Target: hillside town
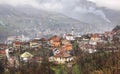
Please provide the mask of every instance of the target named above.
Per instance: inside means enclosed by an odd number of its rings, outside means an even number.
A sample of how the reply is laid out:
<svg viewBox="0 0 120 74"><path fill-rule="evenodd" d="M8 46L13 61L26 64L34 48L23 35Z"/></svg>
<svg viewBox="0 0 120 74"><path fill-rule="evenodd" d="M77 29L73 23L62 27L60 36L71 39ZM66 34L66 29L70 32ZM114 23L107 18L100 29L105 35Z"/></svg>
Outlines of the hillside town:
<svg viewBox="0 0 120 74"><path fill-rule="evenodd" d="M115 52L119 52L120 46L120 26L116 26L112 31L110 31L102 33L86 34L80 36L76 36L74 35L74 31L72 28L72 32L64 35L60 37L60 36L55 35L49 38L39 38L30 39L26 38L22 35L23 36L12 36L8 37L6 42L0 44L0 58L1 72L6 72L6 74L10 74L8 73L12 71L10 70L14 68L15 70L19 69L23 67L23 65L34 66L35 63L39 64L43 64L48 62L56 65L63 64L61 65L66 65L69 67L70 67L77 63L81 56L82 56L81 53L82 52L86 54L91 54L103 51L107 53ZM120 72L120 68L119 66L119 70ZM11 74L13 74L13 73L9 73ZM120 66L120 61L119 64ZM119 73L114 73L117 74ZM95 74L97 74L96 72ZM102 74L101 72L100 74ZM107 72L106 74L108 74Z"/></svg>

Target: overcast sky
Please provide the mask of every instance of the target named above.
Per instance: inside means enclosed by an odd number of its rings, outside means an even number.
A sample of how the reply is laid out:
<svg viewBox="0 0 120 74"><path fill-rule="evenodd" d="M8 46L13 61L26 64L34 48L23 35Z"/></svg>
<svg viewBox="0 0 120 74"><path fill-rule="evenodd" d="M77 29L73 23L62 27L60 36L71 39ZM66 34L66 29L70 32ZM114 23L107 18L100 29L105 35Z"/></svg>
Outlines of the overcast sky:
<svg viewBox="0 0 120 74"><path fill-rule="evenodd" d="M79 14L91 13L101 17L102 18L107 21L110 22L109 19L107 19L103 11L100 9L98 8L103 7L109 9L120 11L120 0L0 0L0 4L8 4L14 6L20 6L29 5L39 9L41 9L49 11L54 11L63 13L69 16L70 15L72 17L79 18L80 15Z"/></svg>
<svg viewBox="0 0 120 74"><path fill-rule="evenodd" d="M52 10L56 11L57 10L62 10L67 8L65 7L71 7L76 5L77 6L78 5L79 7L79 4L82 5L80 4L85 2L88 3L88 1L92 3L95 3L97 6L102 7L106 7L107 8L116 10L120 10L120 0L0 0L0 4L7 4L15 6L20 5L30 5L34 7L40 8L44 8L46 10Z"/></svg>

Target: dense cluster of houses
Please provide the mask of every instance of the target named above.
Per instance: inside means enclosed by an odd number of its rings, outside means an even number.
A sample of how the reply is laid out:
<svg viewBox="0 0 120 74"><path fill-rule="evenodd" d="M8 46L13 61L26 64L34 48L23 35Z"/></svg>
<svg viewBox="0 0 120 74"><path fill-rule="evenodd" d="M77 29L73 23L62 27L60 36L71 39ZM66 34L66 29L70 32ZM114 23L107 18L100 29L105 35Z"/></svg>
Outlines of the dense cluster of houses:
<svg viewBox="0 0 120 74"><path fill-rule="evenodd" d="M40 62L38 63L44 62L43 59L44 59L44 55L47 55L49 54L49 56L47 56L48 61L51 62L59 64L63 64L71 62L73 62L77 59L76 58L73 46L75 44L72 44L76 41L78 45L78 49L79 49L85 52L92 53L99 51L99 46L103 46L109 43L115 43L115 41L118 45L119 48L120 40L120 29L114 30L110 32L105 32L101 34L100 33L90 34L83 35L79 37L74 37L73 34L66 34L62 37L56 36L58 35L52 36L52 37L48 39L44 38L38 38L27 40L26 41L24 36L15 38L16 37L10 37L8 38L9 42L5 44L0 44L0 60L1 60L10 64L10 66L14 66L15 65L16 67L20 65L21 62ZM48 53L41 53L41 51L45 51L44 50L50 51ZM42 55L40 54L44 54ZM23 38L25 39L22 39Z"/></svg>
<svg viewBox="0 0 120 74"><path fill-rule="evenodd" d="M87 52L92 53L97 52L97 46L100 44L105 44L109 41L107 40L106 39L104 34L95 33L97 34L88 34L84 36L86 37L83 36L81 40L78 40L78 44L80 45L78 45L81 50Z"/></svg>
<svg viewBox="0 0 120 74"><path fill-rule="evenodd" d="M44 56L49 54L49 56L47 56L48 61L51 62L59 64L63 64L68 63L74 61L75 57L74 55L73 46L71 42L75 39L74 38L72 34L67 34L63 37L65 38L60 37L56 35L51 37L51 38L48 39L44 38L37 38L25 41L22 41L24 40L20 38L22 37L17 38L19 37L13 38L13 39L9 37L8 40L9 40L8 43L4 44L0 44L0 60L3 60L1 61L6 62L7 59L7 64L11 65L9 66L14 66L14 64L17 66L19 66L21 62L39 62L39 63L43 62ZM45 53L42 51L48 51L50 52Z"/></svg>
<svg viewBox="0 0 120 74"><path fill-rule="evenodd" d="M51 49L53 53L53 55L49 57L49 61L52 62L60 63L64 63L72 61L75 59L73 48L71 41L73 41L68 39L71 39L72 34L71 36L66 35L68 36L68 37L64 39L65 38L60 39L58 36L54 36L51 38L50 39L50 44L52 45Z"/></svg>
<svg viewBox="0 0 120 74"><path fill-rule="evenodd" d="M82 36L81 38L76 38L77 42L78 42L78 46L82 51L92 53L96 52L100 50L100 47L107 47L108 46L112 48L110 49L118 48L116 47L120 48L120 27L116 29L114 29L111 31L106 32L102 33L87 34ZM114 44L112 46L109 44ZM103 48L102 49L103 51Z"/></svg>

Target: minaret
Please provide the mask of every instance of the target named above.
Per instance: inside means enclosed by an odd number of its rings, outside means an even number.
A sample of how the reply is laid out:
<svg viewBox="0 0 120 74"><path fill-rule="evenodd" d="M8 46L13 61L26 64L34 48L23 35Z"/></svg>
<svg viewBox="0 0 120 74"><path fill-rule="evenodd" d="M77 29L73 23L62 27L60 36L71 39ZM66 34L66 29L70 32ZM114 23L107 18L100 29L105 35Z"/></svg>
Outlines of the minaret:
<svg viewBox="0 0 120 74"><path fill-rule="evenodd" d="M72 30L71 34L74 35L74 28L72 26Z"/></svg>

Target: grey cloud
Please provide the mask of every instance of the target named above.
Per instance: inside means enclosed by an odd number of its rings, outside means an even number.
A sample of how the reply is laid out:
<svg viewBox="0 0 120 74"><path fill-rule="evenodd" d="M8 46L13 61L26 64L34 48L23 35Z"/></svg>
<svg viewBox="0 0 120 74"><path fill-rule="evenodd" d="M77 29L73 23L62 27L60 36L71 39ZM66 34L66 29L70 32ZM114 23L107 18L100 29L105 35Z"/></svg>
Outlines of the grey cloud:
<svg viewBox="0 0 120 74"><path fill-rule="evenodd" d="M40 3L39 4L49 3L54 4L58 4L59 6L59 3L62 7L63 8L59 9L60 6L57 7L52 9L52 6L50 10L50 8L46 10L49 10L47 11L51 10L60 12L67 15L71 17L75 17L79 19L80 16L79 15L85 14L89 14L89 13L99 16L99 17L104 19L106 21L110 23L110 21L106 16L103 11L97 8L96 4L90 1L86 0L36 0ZM54 5L53 6L54 8Z"/></svg>
<svg viewBox="0 0 120 74"><path fill-rule="evenodd" d="M45 10L50 11L56 11L67 15L71 17L75 17L79 18L80 16L77 15L91 13L96 15L102 18L108 22L110 22L109 19L107 19L103 11L99 9L98 10L96 4L91 1L87 0L21 0L20 3L26 4L26 3L23 2L29 2L27 4L32 5L34 7ZM14 2L15 1L16 4L16 0L6 0L4 1L7 1L9 5L9 1L12 1L13 2L12 5ZM20 5L19 2L19 0L18 0L17 4ZM34 2L34 4L31 3ZM4 0L2 0L3 2ZM0 2L1 4L1 1ZM29 3L30 1L30 4Z"/></svg>
<svg viewBox="0 0 120 74"><path fill-rule="evenodd" d="M120 0L87 0L90 2L94 3L99 7L104 7L108 9L111 9L116 11L120 11Z"/></svg>

